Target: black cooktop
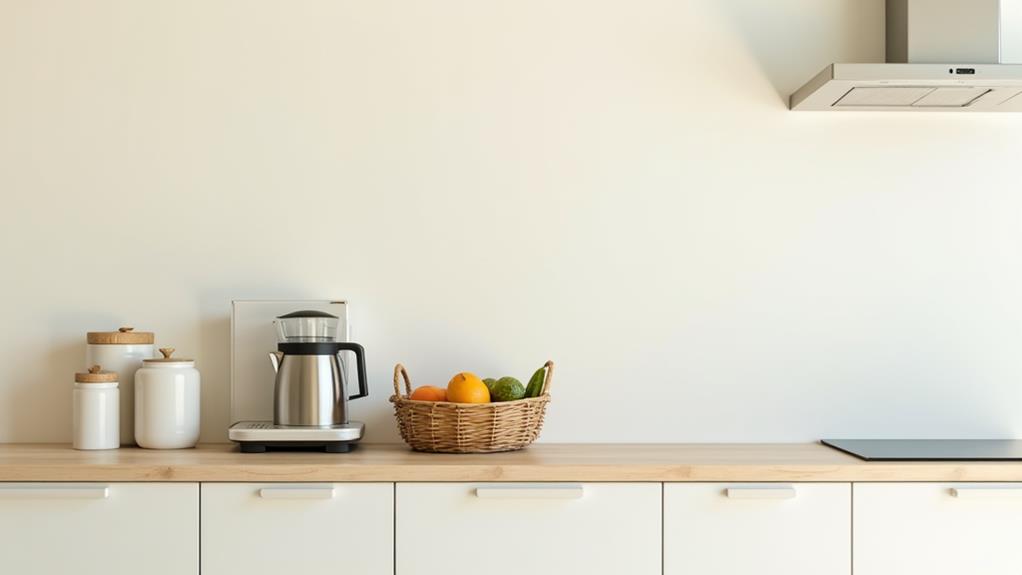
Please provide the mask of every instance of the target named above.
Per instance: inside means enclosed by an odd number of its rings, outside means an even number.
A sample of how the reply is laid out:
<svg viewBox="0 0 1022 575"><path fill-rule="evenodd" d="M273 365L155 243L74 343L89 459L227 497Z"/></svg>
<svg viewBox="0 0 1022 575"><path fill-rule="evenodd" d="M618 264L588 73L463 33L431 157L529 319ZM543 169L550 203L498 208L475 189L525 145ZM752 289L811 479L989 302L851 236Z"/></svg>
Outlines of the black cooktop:
<svg viewBox="0 0 1022 575"><path fill-rule="evenodd" d="M1022 461L1022 440L896 440L890 439L874 440L839 439L837 440L822 440L821 443L868 461Z"/></svg>

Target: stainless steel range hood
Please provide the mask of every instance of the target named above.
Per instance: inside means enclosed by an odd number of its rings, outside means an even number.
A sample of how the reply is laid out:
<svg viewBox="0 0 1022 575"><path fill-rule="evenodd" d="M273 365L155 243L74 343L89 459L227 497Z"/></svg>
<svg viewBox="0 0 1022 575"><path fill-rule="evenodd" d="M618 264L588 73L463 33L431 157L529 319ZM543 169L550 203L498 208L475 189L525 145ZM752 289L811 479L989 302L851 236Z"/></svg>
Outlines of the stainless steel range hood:
<svg viewBox="0 0 1022 575"><path fill-rule="evenodd" d="M886 0L886 63L830 65L790 97L790 109L798 111L979 111L1022 112L1022 0Z"/></svg>

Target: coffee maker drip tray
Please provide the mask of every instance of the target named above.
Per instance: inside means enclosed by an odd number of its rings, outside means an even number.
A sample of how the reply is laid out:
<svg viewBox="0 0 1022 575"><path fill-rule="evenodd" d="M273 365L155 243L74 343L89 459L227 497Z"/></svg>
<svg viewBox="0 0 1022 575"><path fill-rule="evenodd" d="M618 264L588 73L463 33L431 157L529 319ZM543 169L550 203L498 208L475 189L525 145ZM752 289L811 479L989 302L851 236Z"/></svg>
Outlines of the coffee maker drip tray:
<svg viewBox="0 0 1022 575"><path fill-rule="evenodd" d="M350 451L354 443L360 440L364 433L364 423L353 421L347 424L328 427L296 427L275 425L269 421L241 421L229 427L229 440L239 443L242 453L261 453L273 448L296 449L322 449L331 453L342 453Z"/></svg>

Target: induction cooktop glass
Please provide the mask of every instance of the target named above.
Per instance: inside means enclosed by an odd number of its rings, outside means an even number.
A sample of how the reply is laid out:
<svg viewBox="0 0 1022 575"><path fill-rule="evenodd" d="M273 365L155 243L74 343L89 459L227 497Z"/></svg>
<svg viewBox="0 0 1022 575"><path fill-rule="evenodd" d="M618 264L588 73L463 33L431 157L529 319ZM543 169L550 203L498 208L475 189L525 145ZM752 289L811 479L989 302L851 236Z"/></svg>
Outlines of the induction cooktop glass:
<svg viewBox="0 0 1022 575"><path fill-rule="evenodd" d="M838 440L822 440L823 444L832 447L868 461L1022 461L1022 440L867 440L842 439Z"/></svg>

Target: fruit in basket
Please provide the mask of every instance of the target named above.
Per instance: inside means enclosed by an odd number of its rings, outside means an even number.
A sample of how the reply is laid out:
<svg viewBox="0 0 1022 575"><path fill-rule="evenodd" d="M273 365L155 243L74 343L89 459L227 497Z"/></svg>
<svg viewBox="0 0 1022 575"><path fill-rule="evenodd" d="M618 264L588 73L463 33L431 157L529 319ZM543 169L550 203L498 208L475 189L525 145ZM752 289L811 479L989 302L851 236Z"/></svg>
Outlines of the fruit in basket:
<svg viewBox="0 0 1022 575"><path fill-rule="evenodd" d="M409 397L409 399L419 401L447 401L447 393L445 389L434 386L427 385L416 388Z"/></svg>
<svg viewBox="0 0 1022 575"><path fill-rule="evenodd" d="M546 366L543 366L536 371L531 378L526 388L525 397L530 398L538 397L542 392L542 390L546 373Z"/></svg>
<svg viewBox="0 0 1022 575"><path fill-rule="evenodd" d="M491 393L491 397L492 399L492 394L493 386L496 382L497 380L493 378L486 378L482 380L484 381L483 382Z"/></svg>
<svg viewBox="0 0 1022 575"><path fill-rule="evenodd" d="M488 389L482 380L474 374L467 372L463 372L454 376L450 381L447 387L447 395L448 401L458 403L490 403L490 394Z"/></svg>
<svg viewBox="0 0 1022 575"><path fill-rule="evenodd" d="M501 378L494 383L491 389L491 399L496 402L511 401L524 398L526 389L520 381L513 377L508 376Z"/></svg>

